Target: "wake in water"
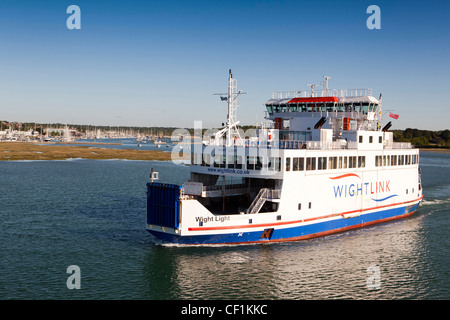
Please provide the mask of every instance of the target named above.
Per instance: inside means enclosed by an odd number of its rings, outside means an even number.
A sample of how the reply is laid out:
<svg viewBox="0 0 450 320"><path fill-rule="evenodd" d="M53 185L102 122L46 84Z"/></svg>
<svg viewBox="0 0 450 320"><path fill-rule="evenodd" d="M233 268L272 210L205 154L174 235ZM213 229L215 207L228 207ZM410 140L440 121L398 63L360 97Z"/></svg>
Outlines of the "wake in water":
<svg viewBox="0 0 450 320"><path fill-rule="evenodd" d="M421 203L421 205L428 206L433 205L437 205L450 204L450 198L446 198L448 199L432 199L428 200L424 199Z"/></svg>

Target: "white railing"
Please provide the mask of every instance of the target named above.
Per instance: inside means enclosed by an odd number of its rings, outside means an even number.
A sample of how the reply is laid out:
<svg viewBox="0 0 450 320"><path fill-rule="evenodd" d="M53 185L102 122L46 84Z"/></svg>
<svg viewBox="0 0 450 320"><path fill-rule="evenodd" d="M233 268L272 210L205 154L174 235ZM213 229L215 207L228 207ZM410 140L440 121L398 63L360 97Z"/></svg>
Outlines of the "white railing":
<svg viewBox="0 0 450 320"><path fill-rule="evenodd" d="M358 141L346 141L342 140L334 141L316 141L294 140L286 140L260 141L256 140L256 141L243 140L241 141L236 141L232 146L247 148L254 147L258 148L279 149L298 149L321 150L348 149L358 149ZM411 143L407 142L392 142L384 141L384 149L411 149L412 147ZM225 144L211 144L217 147L225 147Z"/></svg>
<svg viewBox="0 0 450 320"><path fill-rule="evenodd" d="M272 99L286 99L291 98L312 97L325 97L329 96L342 97L350 97L369 96L373 96L373 89L369 88L363 89L324 89L311 91L309 90L299 91L277 92L272 93Z"/></svg>
<svg viewBox="0 0 450 320"><path fill-rule="evenodd" d="M389 143L385 143L384 148L387 149L410 149L412 148L412 144L408 142L387 142Z"/></svg>

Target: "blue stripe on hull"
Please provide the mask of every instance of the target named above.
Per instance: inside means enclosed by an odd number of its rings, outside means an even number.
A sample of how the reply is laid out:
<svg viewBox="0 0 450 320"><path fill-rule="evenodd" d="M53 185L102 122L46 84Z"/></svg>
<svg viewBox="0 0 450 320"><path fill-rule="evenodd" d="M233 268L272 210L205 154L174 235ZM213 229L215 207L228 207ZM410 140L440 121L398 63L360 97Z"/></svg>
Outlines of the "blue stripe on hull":
<svg viewBox="0 0 450 320"><path fill-rule="evenodd" d="M347 230L407 216L411 215L416 209L419 203L398 208L384 210L366 214L356 217L329 221L287 228L283 228L270 230L269 226L266 230L265 237L261 238L264 232L263 230L250 232L217 234L189 236L182 236L150 230L147 230L158 239L166 242L182 244L221 244L244 243L262 242L293 241L311 238Z"/></svg>

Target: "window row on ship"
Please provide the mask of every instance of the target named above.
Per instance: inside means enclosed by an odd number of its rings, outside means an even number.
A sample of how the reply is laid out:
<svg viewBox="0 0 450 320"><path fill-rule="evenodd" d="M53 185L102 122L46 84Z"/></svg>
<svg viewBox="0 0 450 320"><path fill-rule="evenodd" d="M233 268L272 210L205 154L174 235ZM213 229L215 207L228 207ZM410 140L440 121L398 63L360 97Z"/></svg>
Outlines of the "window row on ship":
<svg viewBox="0 0 450 320"><path fill-rule="evenodd" d="M284 166L281 157L244 156L232 155L218 155L212 156L205 153L202 157L194 152L191 159L193 165L197 164L203 166L219 168L257 170L282 171L303 171L324 170L343 169L366 168L366 156L332 156L296 157L285 157ZM398 166L413 165L418 164L419 158L418 154L402 154L400 155L376 155L374 161L375 167Z"/></svg>
<svg viewBox="0 0 450 320"><path fill-rule="evenodd" d="M368 112L376 112L378 105L373 103L332 103L301 103L279 104L266 104L266 108L269 115L273 115L275 113L300 112L362 112L365 114Z"/></svg>

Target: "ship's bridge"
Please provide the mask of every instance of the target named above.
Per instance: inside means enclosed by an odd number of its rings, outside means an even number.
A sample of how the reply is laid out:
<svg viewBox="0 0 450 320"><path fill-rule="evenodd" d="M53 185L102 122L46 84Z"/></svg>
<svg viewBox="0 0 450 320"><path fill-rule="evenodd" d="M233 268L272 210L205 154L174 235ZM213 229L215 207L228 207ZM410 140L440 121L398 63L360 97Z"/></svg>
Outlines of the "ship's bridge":
<svg viewBox="0 0 450 320"><path fill-rule="evenodd" d="M381 102L372 95L372 89L358 89L330 90L328 89L308 92L304 91L284 92L279 92L273 93L272 98L265 103L266 109L266 118L274 122L274 129L305 130L310 130L315 127L320 118L329 119L323 123L320 127L327 128L332 128L332 123L331 119L342 119L341 126L343 130L349 130L351 125L356 125L356 121L361 125L363 121L365 130L376 129L372 124L380 120L381 106Z"/></svg>

